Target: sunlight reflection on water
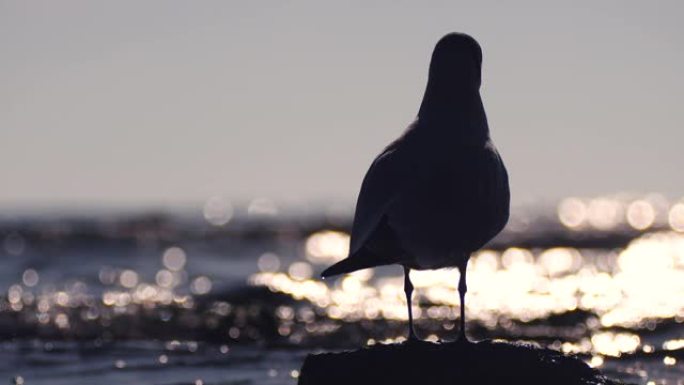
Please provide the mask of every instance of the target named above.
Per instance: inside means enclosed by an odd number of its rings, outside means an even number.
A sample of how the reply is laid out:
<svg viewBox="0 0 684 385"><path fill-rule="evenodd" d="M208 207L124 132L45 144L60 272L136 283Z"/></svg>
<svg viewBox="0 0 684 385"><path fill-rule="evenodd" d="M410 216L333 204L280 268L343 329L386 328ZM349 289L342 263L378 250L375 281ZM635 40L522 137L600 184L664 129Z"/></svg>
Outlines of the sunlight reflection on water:
<svg viewBox="0 0 684 385"><path fill-rule="evenodd" d="M613 356L636 351L642 343L636 334L602 330L606 328L644 328L648 322L660 319L684 320L684 235L672 231L646 234L634 240L624 250L610 251L557 247L541 250L532 250L511 247L501 252L486 250L474 254L470 260L468 274L467 314L470 320L476 320L489 327L495 327L506 319L529 322L576 310L587 311L598 316L586 326L593 330L588 342L564 346L563 350L570 352L592 353ZM312 271L301 267L308 262L299 261L290 266L289 272L263 271L252 276L249 281L312 303L330 318L350 321L384 319L406 321L408 316L405 306L402 275L373 277L373 269L364 270L326 282L300 274L292 274L294 270ZM453 268L433 271L412 271L411 275L415 288L414 316L438 321L454 321L458 313L458 271ZM338 232L324 231L310 236L306 243L308 259L313 265L329 263L346 255L346 249L339 247L346 234Z"/></svg>
<svg viewBox="0 0 684 385"><path fill-rule="evenodd" d="M267 199L253 199L243 214L261 224L263 232L230 233L241 224L240 210L222 198L211 198L201 211L209 236L193 244L180 237L165 238L174 227L124 228L116 234L131 234L141 243L134 249L116 255L105 242L89 252L93 260L82 260L91 269L55 279L55 273L75 266L57 260L47 268L32 238L14 230L4 233L0 250L14 266L11 274L4 274L5 295L0 297L0 323L9 326L4 336L20 335L46 341L41 349L51 353L54 340L90 339L96 344L140 338L157 339L173 346L180 344L195 355L201 343L220 343L221 354L228 352L228 344L269 343L294 347L333 346L404 342L406 311L401 268L366 269L324 281L317 276L323 268L347 256L350 236L339 222L304 230L289 222L282 233L272 229L268 219L282 214L282 207ZM670 204L657 195L637 197L566 198L558 206L551 223L535 223L533 216L514 219L502 242L473 254L468 267L467 309L469 333L475 338L498 338L529 341L567 353L580 354L592 367L618 368L622 374L642 379L675 378L684 366L681 355L684 350L684 200ZM421 336L430 342L456 335L459 312L458 270L411 271L415 289L413 310ZM233 255L213 251L204 244L218 240L220 249L230 242L238 244ZM170 365L173 360L167 351L154 355L156 365ZM69 235L68 225L60 232L53 229L42 235L49 240ZM152 250L149 260L137 259L139 250ZM147 249L157 235L164 240ZM134 365L122 359L125 369ZM647 371L642 364L648 360L650 366ZM69 257L70 249L59 257Z"/></svg>

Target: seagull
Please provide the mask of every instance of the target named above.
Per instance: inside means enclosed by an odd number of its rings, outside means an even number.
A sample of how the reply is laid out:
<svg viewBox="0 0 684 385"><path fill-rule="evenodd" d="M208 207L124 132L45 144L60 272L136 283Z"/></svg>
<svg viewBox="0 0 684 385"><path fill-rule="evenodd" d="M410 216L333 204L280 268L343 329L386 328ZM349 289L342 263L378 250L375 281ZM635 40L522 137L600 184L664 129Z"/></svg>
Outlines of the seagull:
<svg viewBox="0 0 684 385"><path fill-rule="evenodd" d="M465 321L466 268L470 255L482 247L503 229L509 218L510 194L507 170L490 137L486 116L480 95L482 51L474 37L460 33L450 33L439 40L433 51L425 93L417 116L400 137L386 147L375 159L366 174L359 192L351 234L349 256L321 272L323 278L383 265L398 264L403 266L405 291L409 322L409 341L416 341L411 303L413 288L409 274L411 269L422 270L457 267L459 271L460 323L459 340L466 342Z"/></svg>

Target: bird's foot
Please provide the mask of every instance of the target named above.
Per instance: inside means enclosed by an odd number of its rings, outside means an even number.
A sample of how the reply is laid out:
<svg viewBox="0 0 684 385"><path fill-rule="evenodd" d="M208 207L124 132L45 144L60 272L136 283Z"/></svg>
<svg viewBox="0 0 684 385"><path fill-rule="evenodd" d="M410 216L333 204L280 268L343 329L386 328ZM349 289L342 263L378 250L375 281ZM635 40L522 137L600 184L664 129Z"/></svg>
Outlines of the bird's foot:
<svg viewBox="0 0 684 385"><path fill-rule="evenodd" d="M471 345L473 342L468 339L465 334L466 333L460 333L458 338L455 342L457 345L465 347Z"/></svg>
<svg viewBox="0 0 684 385"><path fill-rule="evenodd" d="M403 344L410 346L414 346L424 343L426 342L424 341L418 337L415 331L411 330L405 340L400 343Z"/></svg>
<svg viewBox="0 0 684 385"><path fill-rule="evenodd" d="M406 341L406 343L411 344L421 342L422 340L417 337L416 333L412 330L411 332L410 330L408 337Z"/></svg>

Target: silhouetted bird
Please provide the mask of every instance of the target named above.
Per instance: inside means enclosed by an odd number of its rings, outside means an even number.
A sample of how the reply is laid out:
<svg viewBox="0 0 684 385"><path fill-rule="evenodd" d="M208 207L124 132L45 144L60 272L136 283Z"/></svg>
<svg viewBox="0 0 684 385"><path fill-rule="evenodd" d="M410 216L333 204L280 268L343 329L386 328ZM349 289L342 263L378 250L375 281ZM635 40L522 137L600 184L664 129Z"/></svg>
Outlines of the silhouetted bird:
<svg viewBox="0 0 684 385"><path fill-rule="evenodd" d="M443 37L437 44L432 55L427 86L417 117L402 136L389 145L373 162L364 179L358 199L352 231L349 256L325 270L321 276L326 277L381 265L400 264L404 269L404 282L409 314L409 339L415 339L411 306L412 286L409 275L410 269L431 269L457 267L460 272L459 286L461 321L460 338L465 341L465 319L466 267L470 255L499 233L508 221L510 197L507 172L502 160L490 138L486 116L480 95L482 51L478 43L469 35L452 33Z"/></svg>

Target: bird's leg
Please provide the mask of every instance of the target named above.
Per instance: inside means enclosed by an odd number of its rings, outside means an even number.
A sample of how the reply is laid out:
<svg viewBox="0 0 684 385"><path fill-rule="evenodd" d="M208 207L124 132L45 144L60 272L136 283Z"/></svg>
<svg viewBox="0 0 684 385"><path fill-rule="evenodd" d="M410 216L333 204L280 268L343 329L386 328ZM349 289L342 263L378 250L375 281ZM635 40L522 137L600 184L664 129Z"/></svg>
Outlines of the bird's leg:
<svg viewBox="0 0 684 385"><path fill-rule="evenodd" d="M404 266L404 273L405 277L404 284L404 289L406 296L408 309L409 321L409 332L408 341L417 341L418 339L414 330L413 324L412 303L411 299L413 290L414 288L410 280L409 272L410 274L410 268Z"/></svg>
<svg viewBox="0 0 684 385"><path fill-rule="evenodd" d="M467 264L467 260L461 265L459 265L459 269L460 275L458 288L460 300L460 333L459 340L463 342L468 342L465 332L465 295L467 291L466 276Z"/></svg>

